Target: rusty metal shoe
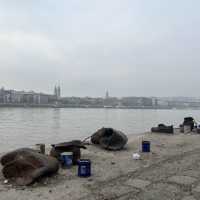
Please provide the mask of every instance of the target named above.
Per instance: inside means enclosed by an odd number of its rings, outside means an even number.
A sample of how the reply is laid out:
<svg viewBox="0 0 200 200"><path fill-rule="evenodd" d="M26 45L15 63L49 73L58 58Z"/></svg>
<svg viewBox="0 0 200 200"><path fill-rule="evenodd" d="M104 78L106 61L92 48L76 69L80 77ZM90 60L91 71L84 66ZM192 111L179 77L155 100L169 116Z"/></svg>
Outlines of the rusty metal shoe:
<svg viewBox="0 0 200 200"><path fill-rule="evenodd" d="M41 154L36 151L32 149L26 148L21 148L6 154L1 158L1 163L3 166L2 172L5 178L8 179L15 184L20 185L29 185L37 180L42 177L51 175L52 174L57 172L59 168L59 164L57 160L55 158L45 155Z"/></svg>
<svg viewBox="0 0 200 200"><path fill-rule="evenodd" d="M120 131L116 130L112 128L101 128L95 133L91 136L91 142L94 144L100 145L100 147L101 147L108 150L112 150L114 151L123 149L124 147L127 143L128 139L126 135Z"/></svg>

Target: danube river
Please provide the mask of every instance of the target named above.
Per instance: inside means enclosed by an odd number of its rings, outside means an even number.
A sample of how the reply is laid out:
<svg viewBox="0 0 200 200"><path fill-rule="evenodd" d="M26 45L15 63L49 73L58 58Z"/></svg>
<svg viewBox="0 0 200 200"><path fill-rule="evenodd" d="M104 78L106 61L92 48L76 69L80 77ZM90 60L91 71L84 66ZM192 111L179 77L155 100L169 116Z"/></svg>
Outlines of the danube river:
<svg viewBox="0 0 200 200"><path fill-rule="evenodd" d="M193 116L197 121L200 120L200 110L155 110L113 109L87 109L53 108L0 108L0 152L14 149L20 147L24 147L33 145L37 143L42 143L49 144L66 141L74 139L83 139L88 136L89 136L98 129L102 127L112 127L120 130L127 134L139 134L150 130L151 126L157 126L158 123L164 123L168 125L172 124L177 127L183 122L183 118L187 116Z"/></svg>

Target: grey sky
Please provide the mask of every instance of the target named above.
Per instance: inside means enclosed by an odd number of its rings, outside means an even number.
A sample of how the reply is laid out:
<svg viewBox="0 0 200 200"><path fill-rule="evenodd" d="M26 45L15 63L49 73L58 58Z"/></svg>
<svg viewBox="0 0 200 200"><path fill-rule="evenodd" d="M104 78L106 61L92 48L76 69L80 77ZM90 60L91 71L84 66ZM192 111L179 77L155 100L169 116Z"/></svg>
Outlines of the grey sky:
<svg viewBox="0 0 200 200"><path fill-rule="evenodd" d="M199 10L200 6L199 0L114 0L20 0L0 0L0 85L10 88L41 91L51 93L55 83L61 82L63 96L104 96L106 88L112 96L200 96L200 14Z"/></svg>

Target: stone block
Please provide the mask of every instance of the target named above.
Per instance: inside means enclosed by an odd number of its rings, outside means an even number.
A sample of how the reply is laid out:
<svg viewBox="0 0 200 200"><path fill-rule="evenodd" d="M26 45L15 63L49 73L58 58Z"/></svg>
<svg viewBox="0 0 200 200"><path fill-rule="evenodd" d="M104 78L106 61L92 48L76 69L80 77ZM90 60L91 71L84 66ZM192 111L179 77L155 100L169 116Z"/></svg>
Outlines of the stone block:
<svg viewBox="0 0 200 200"><path fill-rule="evenodd" d="M185 196L187 197L183 197L182 200L197 200L192 196Z"/></svg>
<svg viewBox="0 0 200 200"><path fill-rule="evenodd" d="M138 179L130 179L124 184L130 185L128 186L132 186L138 189L143 189L149 185L150 185L151 182L146 180Z"/></svg>
<svg viewBox="0 0 200 200"><path fill-rule="evenodd" d="M170 182L178 184L187 186L193 184L197 179L194 178L189 176L173 176L168 179L169 181Z"/></svg>

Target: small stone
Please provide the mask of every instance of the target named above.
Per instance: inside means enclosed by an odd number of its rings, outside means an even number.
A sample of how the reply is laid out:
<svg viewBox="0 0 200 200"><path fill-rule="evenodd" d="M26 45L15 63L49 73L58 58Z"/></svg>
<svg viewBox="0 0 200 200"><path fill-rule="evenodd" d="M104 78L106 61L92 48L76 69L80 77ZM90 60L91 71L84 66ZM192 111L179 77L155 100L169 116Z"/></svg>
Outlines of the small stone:
<svg viewBox="0 0 200 200"><path fill-rule="evenodd" d="M134 160L138 160L142 157L137 153L134 153L132 156Z"/></svg>
<svg viewBox="0 0 200 200"><path fill-rule="evenodd" d="M200 185L197 186L197 187L192 190L195 192L200 193Z"/></svg>
<svg viewBox="0 0 200 200"><path fill-rule="evenodd" d="M143 189L149 185L150 185L150 181L138 179L129 179L126 183L127 185L132 186L138 189Z"/></svg>
<svg viewBox="0 0 200 200"><path fill-rule="evenodd" d="M187 196L182 199L183 200L197 200L192 196Z"/></svg>
<svg viewBox="0 0 200 200"><path fill-rule="evenodd" d="M8 182L8 180L4 180L4 184L7 184Z"/></svg>
<svg viewBox="0 0 200 200"><path fill-rule="evenodd" d="M173 176L168 179L169 181L170 182L183 185L189 185L193 184L196 180L195 178L188 176Z"/></svg>
<svg viewBox="0 0 200 200"><path fill-rule="evenodd" d="M115 162L111 162L112 166L113 165L117 164Z"/></svg>
<svg viewBox="0 0 200 200"><path fill-rule="evenodd" d="M52 193L52 190L49 190L49 193Z"/></svg>

